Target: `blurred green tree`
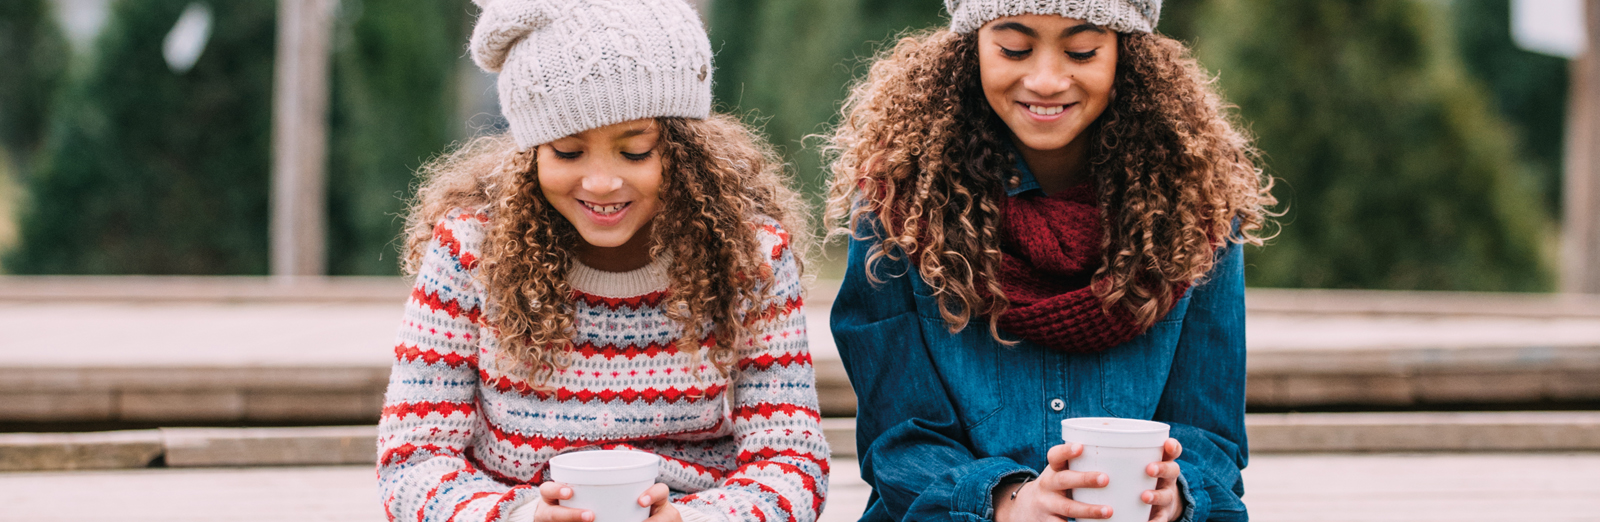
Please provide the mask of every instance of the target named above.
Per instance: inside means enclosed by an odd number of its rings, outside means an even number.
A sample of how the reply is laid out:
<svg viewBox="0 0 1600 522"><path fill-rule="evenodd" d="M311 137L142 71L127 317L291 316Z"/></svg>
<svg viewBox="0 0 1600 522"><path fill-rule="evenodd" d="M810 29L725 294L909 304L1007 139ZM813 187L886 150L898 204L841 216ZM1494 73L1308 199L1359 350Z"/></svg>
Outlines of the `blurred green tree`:
<svg viewBox="0 0 1600 522"><path fill-rule="evenodd" d="M397 242L407 198L411 197L414 171L427 159L443 150L457 134L457 103L456 74L464 53L469 17L468 3L431 0L345 0L335 38L329 177L330 181L329 268L333 275L377 275L398 273Z"/></svg>
<svg viewBox="0 0 1600 522"><path fill-rule="evenodd" d="M0 5L0 71L6 71L0 78L0 146L11 152L12 161L24 165L41 143L51 97L65 72L69 48L52 17L51 3L47 0L8 0Z"/></svg>
<svg viewBox="0 0 1600 522"><path fill-rule="evenodd" d="M0 77L0 252L10 246L16 237L15 206L18 199L17 178L24 177L30 171L43 136L51 99L65 72L69 50L67 43L53 21L51 5L47 0L10 0L0 4L0 71L5 71Z"/></svg>
<svg viewBox="0 0 1600 522"><path fill-rule="evenodd" d="M148 0L116 3L82 70L72 73L52 114L38 167L22 181L28 198L20 215L20 244L4 260L9 272L55 274L144 273L153 274L263 274L267 263L267 195L275 3L269 2L217 2L210 6L215 17L210 39L194 68L183 73L173 72L163 58L162 42L190 0Z"/></svg>
<svg viewBox="0 0 1600 522"><path fill-rule="evenodd" d="M6 269L17 273L265 274L268 267L268 215L275 2L213 2L214 30L199 61L187 73L172 72L162 58L161 41L191 0L118 1L84 71L69 80L60 112L53 115L40 171L24 181L32 197L21 218L21 242L6 258ZM467 6L426 0L343 1L337 23L333 53L329 173L329 268L335 274L398 274L394 244L414 167L449 144L455 104L454 79L464 40Z"/></svg>
<svg viewBox="0 0 1600 522"><path fill-rule="evenodd" d="M817 142L804 137L826 131L835 118L852 79L865 72L867 60L884 44L893 45L895 36L909 29L921 29L944 24L943 11L937 2L901 0L714 0L709 18L709 35L716 54L715 96L720 110L737 112L753 123L763 124L770 138L794 166L802 192L817 202L830 175L824 171Z"/></svg>
<svg viewBox="0 0 1600 522"><path fill-rule="evenodd" d="M1417 0L1211 0L1197 8L1192 24L1197 56L1209 68L1220 73L1221 86L1256 136L1269 171L1281 179L1275 194L1288 205L1280 236L1267 248L1251 252L1249 283L1265 286L1467 290L1549 290L1553 281L1554 229L1549 211L1540 204L1537 187L1517 172L1515 132L1494 110L1491 96L1465 71L1443 5Z"/></svg>
<svg viewBox="0 0 1600 522"><path fill-rule="evenodd" d="M1510 123L1527 174L1534 182L1545 204L1559 216L1562 202L1563 152L1569 81L1568 61L1563 58L1525 51L1517 47L1510 34L1510 0L1456 0L1450 4L1461 55L1470 73L1486 85L1500 114Z"/></svg>

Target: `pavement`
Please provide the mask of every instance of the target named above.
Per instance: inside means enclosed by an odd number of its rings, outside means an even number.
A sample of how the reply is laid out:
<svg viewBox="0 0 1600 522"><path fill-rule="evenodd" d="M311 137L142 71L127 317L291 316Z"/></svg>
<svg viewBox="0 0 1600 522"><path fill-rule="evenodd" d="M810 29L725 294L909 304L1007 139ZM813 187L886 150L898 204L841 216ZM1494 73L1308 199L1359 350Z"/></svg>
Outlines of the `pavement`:
<svg viewBox="0 0 1600 522"><path fill-rule="evenodd" d="M1244 499L1255 522L1366 521L1425 522L1522 521L1571 522L1600 520L1600 481L1592 480L1593 469L1600 469L1600 452L1574 453L1370 454L1261 455L1253 458L1244 473L1247 492ZM172 522L228 520L232 522L379 522L384 520L371 465L353 466L113 470L104 471L0 473L0 521L61 522ZM829 502L820 519L824 522L855 521L864 509L869 491L853 458L837 458L833 460Z"/></svg>

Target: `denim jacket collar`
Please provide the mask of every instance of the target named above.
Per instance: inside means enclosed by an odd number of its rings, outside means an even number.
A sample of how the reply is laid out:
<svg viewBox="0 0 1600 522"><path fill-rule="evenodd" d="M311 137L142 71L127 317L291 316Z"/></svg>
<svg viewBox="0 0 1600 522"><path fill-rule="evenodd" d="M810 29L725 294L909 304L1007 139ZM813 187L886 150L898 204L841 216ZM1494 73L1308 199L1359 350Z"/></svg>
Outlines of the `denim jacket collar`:
<svg viewBox="0 0 1600 522"><path fill-rule="evenodd" d="M1006 193L1008 197L1014 197L1037 190L1037 195L1043 195L1043 191L1034 175L1018 150L1012 145L1008 144L1015 155L1016 161L1014 165L1016 172L1012 174L1005 182L1007 188Z"/></svg>

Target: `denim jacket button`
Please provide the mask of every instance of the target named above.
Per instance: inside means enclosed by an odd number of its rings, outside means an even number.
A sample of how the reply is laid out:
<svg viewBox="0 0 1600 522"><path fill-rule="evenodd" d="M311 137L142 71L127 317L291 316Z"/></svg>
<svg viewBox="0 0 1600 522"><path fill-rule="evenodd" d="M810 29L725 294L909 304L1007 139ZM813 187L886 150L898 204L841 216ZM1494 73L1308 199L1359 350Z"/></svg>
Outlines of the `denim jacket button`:
<svg viewBox="0 0 1600 522"><path fill-rule="evenodd" d="M1053 410L1059 412L1063 410L1065 405L1063 400L1059 398L1051 399L1050 406Z"/></svg>

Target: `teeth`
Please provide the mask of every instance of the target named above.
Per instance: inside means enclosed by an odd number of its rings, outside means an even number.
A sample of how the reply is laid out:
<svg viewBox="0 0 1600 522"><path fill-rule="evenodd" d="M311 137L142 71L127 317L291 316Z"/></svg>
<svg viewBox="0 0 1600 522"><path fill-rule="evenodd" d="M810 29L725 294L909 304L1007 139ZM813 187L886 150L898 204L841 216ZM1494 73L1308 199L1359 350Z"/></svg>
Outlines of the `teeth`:
<svg viewBox="0 0 1600 522"><path fill-rule="evenodd" d="M1049 116L1061 113L1065 108L1065 106L1045 107L1024 104L1030 112L1041 115Z"/></svg>
<svg viewBox="0 0 1600 522"><path fill-rule="evenodd" d="M627 203L621 203L609 205L596 205L586 202L582 202L586 207L598 214L605 215L614 214L627 206Z"/></svg>

